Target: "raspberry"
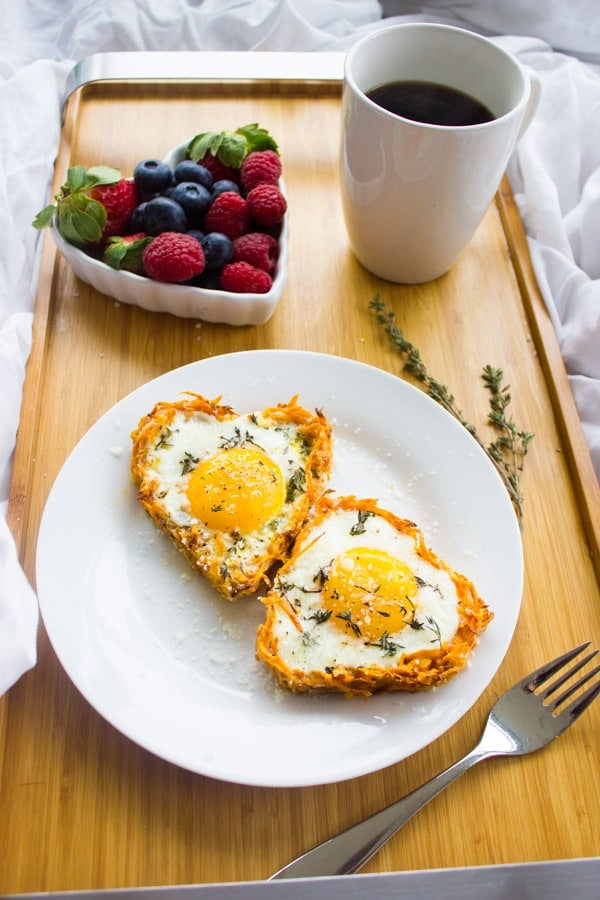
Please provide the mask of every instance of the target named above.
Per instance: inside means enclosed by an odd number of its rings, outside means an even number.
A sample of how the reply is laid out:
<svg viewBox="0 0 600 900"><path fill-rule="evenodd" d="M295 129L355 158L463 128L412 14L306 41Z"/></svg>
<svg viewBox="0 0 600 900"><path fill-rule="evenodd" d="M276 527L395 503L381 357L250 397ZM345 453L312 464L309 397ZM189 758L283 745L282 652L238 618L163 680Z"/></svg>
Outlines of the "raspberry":
<svg viewBox="0 0 600 900"><path fill-rule="evenodd" d="M268 228L281 223L287 208L286 200L276 185L268 184L259 184L249 192L246 197L251 216L259 226Z"/></svg>
<svg viewBox="0 0 600 900"><path fill-rule="evenodd" d="M281 176L282 168L279 155L272 150L250 152L243 161L240 172L240 182L243 189L246 194L260 183L276 184Z"/></svg>
<svg viewBox="0 0 600 900"><path fill-rule="evenodd" d="M90 189L89 196L103 205L107 214L107 220L101 237L105 239L110 236L122 234L128 230L129 223L134 210L140 201L137 188L133 180L122 178L114 184L98 185Z"/></svg>
<svg viewBox="0 0 600 900"><path fill-rule="evenodd" d="M239 293L268 293L272 285L272 280L269 274L244 261L229 263L223 268L220 279L220 285L223 290Z"/></svg>
<svg viewBox="0 0 600 900"><path fill-rule="evenodd" d="M247 201L238 194L232 191L227 191L216 197L206 215L205 220L205 232L219 232L224 234L232 240L250 230L250 216Z"/></svg>
<svg viewBox="0 0 600 900"><path fill-rule="evenodd" d="M156 237L152 241L143 252L143 265L146 275L159 281L172 283L186 281L201 273L205 267L205 257L201 246L197 240L192 236L176 232L163 232Z"/></svg>
<svg viewBox="0 0 600 900"><path fill-rule="evenodd" d="M269 234L259 232L251 232L234 239L232 262L244 261L270 274L274 271L277 261L279 248L277 240Z"/></svg>
<svg viewBox="0 0 600 900"><path fill-rule="evenodd" d="M237 183L239 179L239 170L224 164L219 158L208 151L199 162L203 166L209 171L212 176L214 181L226 179L231 180Z"/></svg>

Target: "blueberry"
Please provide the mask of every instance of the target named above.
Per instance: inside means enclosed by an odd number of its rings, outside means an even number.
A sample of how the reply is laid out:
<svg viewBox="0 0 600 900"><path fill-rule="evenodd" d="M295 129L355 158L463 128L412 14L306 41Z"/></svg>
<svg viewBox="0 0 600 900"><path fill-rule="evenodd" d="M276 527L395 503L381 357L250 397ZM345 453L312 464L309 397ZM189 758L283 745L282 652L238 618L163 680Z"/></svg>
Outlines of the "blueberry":
<svg viewBox="0 0 600 900"><path fill-rule="evenodd" d="M178 164L175 168L174 173L175 182L179 183L184 182L192 182L201 184L208 189L212 188L213 180L212 174L206 167L189 159L185 159Z"/></svg>
<svg viewBox="0 0 600 900"><path fill-rule="evenodd" d="M182 207L170 198L158 196L148 201L144 212L145 230L148 235L155 236L165 231L184 232L188 229L186 215Z"/></svg>
<svg viewBox="0 0 600 900"><path fill-rule="evenodd" d="M213 270L219 270L230 261L233 251L233 242L225 235L218 232L211 232L202 237L201 244L204 252L206 263L206 269Z"/></svg>
<svg viewBox="0 0 600 900"><path fill-rule="evenodd" d="M200 184L193 182L179 182L173 189L169 198L176 202L184 209L187 219L188 227L194 227L201 222L212 201L211 195L207 188Z"/></svg>
<svg viewBox="0 0 600 900"><path fill-rule="evenodd" d="M132 215L130 226L131 233L145 232L146 228L145 223L145 210L148 202L141 202L135 209Z"/></svg>
<svg viewBox="0 0 600 900"><path fill-rule="evenodd" d="M200 243L204 237L204 232L198 229L190 229L186 232L193 237Z"/></svg>
<svg viewBox="0 0 600 900"><path fill-rule="evenodd" d="M173 173L169 165L163 161L156 159L147 159L138 163L135 167L133 177L138 190L144 195L149 196L160 193L170 185L173 177Z"/></svg>
<svg viewBox="0 0 600 900"><path fill-rule="evenodd" d="M204 271L193 279L193 285L200 288L211 290L220 290L220 285L219 281L220 275L220 270L214 270L205 268Z"/></svg>
<svg viewBox="0 0 600 900"><path fill-rule="evenodd" d="M214 200L219 194L232 191L239 194L241 193L240 187L233 181L224 179L214 182L212 188L212 199Z"/></svg>

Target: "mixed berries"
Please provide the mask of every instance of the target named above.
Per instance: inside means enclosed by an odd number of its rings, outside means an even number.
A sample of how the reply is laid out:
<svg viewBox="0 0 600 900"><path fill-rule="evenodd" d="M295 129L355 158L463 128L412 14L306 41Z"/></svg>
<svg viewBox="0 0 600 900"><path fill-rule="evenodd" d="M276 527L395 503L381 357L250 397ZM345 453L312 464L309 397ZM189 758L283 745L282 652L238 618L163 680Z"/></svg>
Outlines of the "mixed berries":
<svg viewBox="0 0 600 900"><path fill-rule="evenodd" d="M124 178L118 170L106 166L72 167L54 203L38 213L33 223L38 229L48 225L55 219L62 237L114 268L125 270L163 282L179 283L243 293L267 293L271 288L279 254L279 240L288 202L278 186L283 168L276 143L266 130L253 123L232 132L205 132L195 136L187 145L185 158L172 168L163 160L148 158L136 164L132 178Z"/></svg>

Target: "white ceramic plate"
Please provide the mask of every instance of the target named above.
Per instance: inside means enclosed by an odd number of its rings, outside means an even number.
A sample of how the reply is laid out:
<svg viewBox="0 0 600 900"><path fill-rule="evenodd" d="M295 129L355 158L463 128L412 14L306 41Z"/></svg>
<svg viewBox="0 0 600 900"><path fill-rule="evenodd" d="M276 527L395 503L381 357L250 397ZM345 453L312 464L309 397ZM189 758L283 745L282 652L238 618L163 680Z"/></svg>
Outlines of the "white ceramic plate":
<svg viewBox="0 0 600 900"><path fill-rule="evenodd" d="M93 426L68 457L51 491L41 523L37 554L37 583L43 619L52 644L70 678L95 709L125 735L152 752L191 771L224 780L262 786L300 786L341 781L396 763L439 737L472 706L495 673L510 643L520 608L523 568L520 534L508 496L490 460L461 425L421 391L383 371L342 358L300 351L265 350L217 356L168 372L125 397ZM254 636L263 611L256 597L232 603L217 598L138 506L129 472L130 432L158 400L173 400L186 389L222 399L240 411L258 410L298 394L304 406L322 408L334 426L334 468L331 485L337 492L371 496L421 525L433 549L473 580L496 615L466 669L445 686L426 693L377 695L366 701L333 696L298 696L276 686L271 674L254 659Z"/></svg>

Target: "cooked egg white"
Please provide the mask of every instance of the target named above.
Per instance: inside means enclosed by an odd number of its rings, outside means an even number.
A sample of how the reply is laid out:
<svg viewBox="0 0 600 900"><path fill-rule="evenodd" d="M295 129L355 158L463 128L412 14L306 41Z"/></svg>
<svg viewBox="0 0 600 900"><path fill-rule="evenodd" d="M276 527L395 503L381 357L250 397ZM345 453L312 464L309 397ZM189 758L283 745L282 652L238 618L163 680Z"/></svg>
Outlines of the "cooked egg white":
<svg viewBox="0 0 600 900"><path fill-rule="evenodd" d="M383 689L416 689L440 683L464 665L477 633L492 616L470 582L441 561L427 547L416 525L377 508L373 501L357 501L353 498L324 499L316 516L298 538L291 559L280 571L266 600L267 618L258 635L257 653L287 686L297 690L325 689L364 694Z"/></svg>
<svg viewBox="0 0 600 900"><path fill-rule="evenodd" d="M392 667L399 655L432 648L452 638L458 626L458 602L453 583L446 572L438 569L416 554L412 537L398 532L386 519L372 517L366 520L363 533L352 535L352 529L358 520L355 512L341 511L329 519L325 528L296 558L296 564L276 582L296 613L303 630L298 630L295 619L281 616L275 630L281 655L292 665L308 670L339 664L357 666L369 664Z"/></svg>
<svg viewBox="0 0 600 900"><path fill-rule="evenodd" d="M256 532L252 539L265 541L271 532L264 534L266 524L272 528L286 505L286 487L296 472L304 467L306 460L305 448L295 425L289 424L276 428L260 414L240 416L224 421L199 412L192 418L179 410L148 454L148 463L152 468L165 511L175 524L185 526L199 521L210 530L247 535Z"/></svg>

